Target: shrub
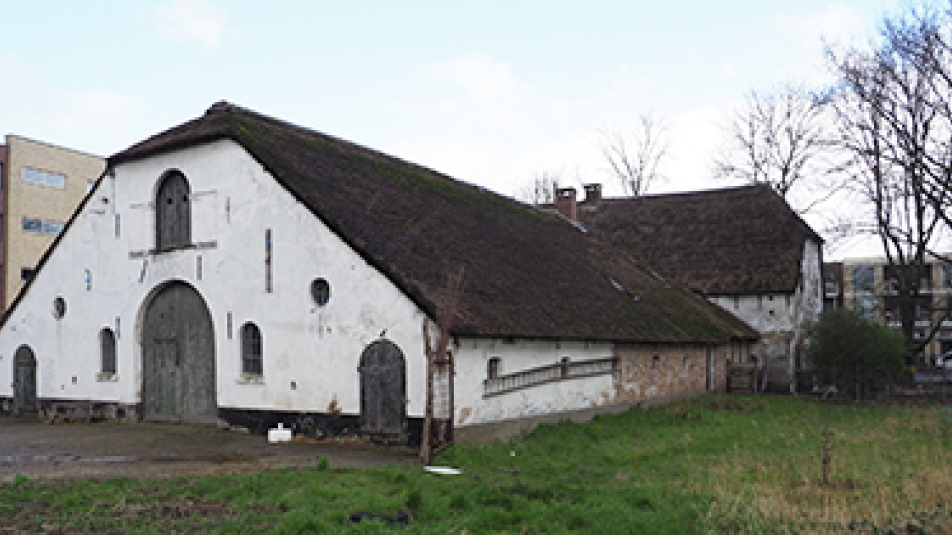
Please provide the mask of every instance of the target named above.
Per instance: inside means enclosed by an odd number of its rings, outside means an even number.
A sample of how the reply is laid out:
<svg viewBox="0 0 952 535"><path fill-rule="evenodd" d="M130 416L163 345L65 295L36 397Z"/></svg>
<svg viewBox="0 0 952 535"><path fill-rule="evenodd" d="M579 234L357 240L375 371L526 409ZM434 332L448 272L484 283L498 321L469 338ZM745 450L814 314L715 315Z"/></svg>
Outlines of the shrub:
<svg viewBox="0 0 952 535"><path fill-rule="evenodd" d="M806 361L823 384L834 385L842 392L852 392L858 399L864 390L881 387L897 381L904 372L905 343L900 332L867 319L849 310L832 310L822 314L816 324L811 328L810 340L805 352Z"/></svg>

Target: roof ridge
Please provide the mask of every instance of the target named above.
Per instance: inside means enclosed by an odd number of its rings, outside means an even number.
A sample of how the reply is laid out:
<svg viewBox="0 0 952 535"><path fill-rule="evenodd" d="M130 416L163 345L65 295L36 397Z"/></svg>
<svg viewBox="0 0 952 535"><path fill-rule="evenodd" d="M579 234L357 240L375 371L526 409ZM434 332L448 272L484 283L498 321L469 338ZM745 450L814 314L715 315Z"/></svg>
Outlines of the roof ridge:
<svg viewBox="0 0 952 535"><path fill-rule="evenodd" d="M702 318L713 313L694 305L644 272L632 261L614 262L613 277L642 297L638 303L619 293L596 268L604 260L589 253L590 238L563 220L518 201L413 162L338 137L238 106L228 101L220 101L207 108L204 115L155 135L110 158L112 165L227 138L243 148L271 176L322 223L413 301L424 313L435 314L441 298L442 272L465 264L469 291L462 299L459 319L452 332L460 335L487 336L515 335L536 338L668 342L711 342L757 335L739 321L718 326Z"/></svg>

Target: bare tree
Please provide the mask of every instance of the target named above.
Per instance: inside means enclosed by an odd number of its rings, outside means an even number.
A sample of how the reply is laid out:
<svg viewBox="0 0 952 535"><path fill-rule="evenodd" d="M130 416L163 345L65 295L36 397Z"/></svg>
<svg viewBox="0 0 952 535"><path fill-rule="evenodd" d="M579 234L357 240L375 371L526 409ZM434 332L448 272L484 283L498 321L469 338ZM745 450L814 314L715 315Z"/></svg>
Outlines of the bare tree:
<svg viewBox="0 0 952 535"><path fill-rule="evenodd" d="M841 165L827 110L828 95L812 93L800 87L791 86L776 94L768 95L751 92L742 105L731 113L723 128L726 138L720 153L714 159L714 174L722 178L738 178L748 183L767 183L779 194L786 199L794 188L809 194L810 200L798 211L805 212L838 190L841 184L837 179Z"/></svg>
<svg viewBox="0 0 952 535"><path fill-rule="evenodd" d="M882 42L867 59L873 60L887 90L886 99L870 101L905 152L917 154L917 166L923 176L922 194L930 200L937 210L937 215L947 227L952 227L952 215L944 208L952 204L952 105L950 98L952 91L952 6L943 11L924 6L917 8L910 8L901 16L885 19L880 33ZM909 128L909 106L896 105L905 102L915 102L921 128Z"/></svg>
<svg viewBox="0 0 952 535"><path fill-rule="evenodd" d="M853 184L869 204L876 229L887 259L886 287L878 289L883 295L883 311L887 318L898 321L906 341L910 360L928 344L943 321L948 318L948 304L937 304L923 290L929 267L927 261L934 253L942 230L950 225L945 208L950 197L952 115L948 113L948 73L952 67L946 46L935 41L948 29L950 18L931 12L912 11L901 18L885 20L879 41L864 49L850 49L843 53L828 50L827 54L839 78L840 86L836 106L841 145L851 153ZM930 320L930 329L917 333L917 321Z"/></svg>
<svg viewBox="0 0 952 535"><path fill-rule="evenodd" d="M427 364L426 395L424 426L421 436L420 458L423 465L429 465L435 453L434 446L446 444L446 428L439 432L434 429L434 400L435 396L434 387L435 376L439 374L449 384L443 384L449 392L444 392L450 399L443 399L444 405L440 414L443 425L452 425L452 377L455 373L453 361L448 352L449 345L452 337L451 331L462 300L465 267L460 266L456 269L445 273L441 295L441 302L437 304L435 315L435 341L431 335L429 319L425 319L422 326Z"/></svg>
<svg viewBox="0 0 952 535"><path fill-rule="evenodd" d="M663 175L659 171L660 164L667 153L670 144L667 135L667 125L665 121L656 119L649 115L642 115L640 119L638 128L629 135L618 129L601 129L604 140L602 153L609 166L612 177L620 184L625 194L634 197L644 195L653 182L663 179Z"/></svg>
<svg viewBox="0 0 952 535"><path fill-rule="evenodd" d="M547 170L536 173L529 183L520 187L516 193L516 198L530 204L537 205L552 204L555 200L555 192L558 187L561 180L561 174L550 170Z"/></svg>

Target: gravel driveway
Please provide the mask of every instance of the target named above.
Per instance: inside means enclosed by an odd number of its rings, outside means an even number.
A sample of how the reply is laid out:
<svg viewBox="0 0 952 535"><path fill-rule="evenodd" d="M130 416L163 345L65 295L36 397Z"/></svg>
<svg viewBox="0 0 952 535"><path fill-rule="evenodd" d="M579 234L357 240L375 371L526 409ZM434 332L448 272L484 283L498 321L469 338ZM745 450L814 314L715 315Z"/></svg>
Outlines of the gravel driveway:
<svg viewBox="0 0 952 535"><path fill-rule="evenodd" d="M0 482L10 481L19 474L34 479L104 478L121 477L151 478L187 475L247 472L290 466L303 467L316 465L321 457L327 457L332 468L355 467L370 467L395 464L411 464L417 462L417 455L405 449L385 448L354 442L299 440L275 444L269 444L266 437L198 425L151 423L130 424L106 423L46 425L33 418L17 418L0 415Z"/></svg>

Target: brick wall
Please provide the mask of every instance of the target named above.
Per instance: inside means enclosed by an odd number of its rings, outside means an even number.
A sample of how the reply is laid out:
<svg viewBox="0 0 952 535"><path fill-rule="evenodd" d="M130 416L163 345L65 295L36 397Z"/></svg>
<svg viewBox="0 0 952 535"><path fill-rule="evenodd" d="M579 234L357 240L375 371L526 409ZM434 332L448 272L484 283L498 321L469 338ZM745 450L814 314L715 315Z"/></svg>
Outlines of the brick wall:
<svg viewBox="0 0 952 535"><path fill-rule="evenodd" d="M712 349L712 366L710 372L710 389L708 382L708 347L701 345L617 345L614 353L618 360L618 373L615 379L615 395L614 402L621 403L681 397L713 390L726 390L727 364L727 346L717 346Z"/></svg>

